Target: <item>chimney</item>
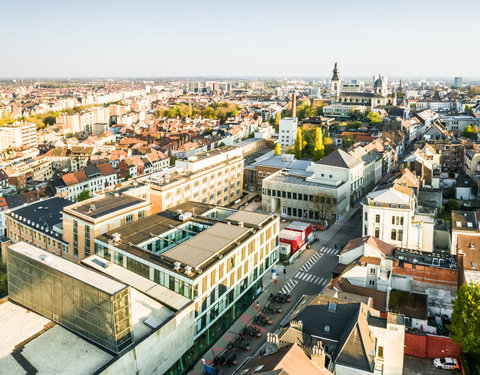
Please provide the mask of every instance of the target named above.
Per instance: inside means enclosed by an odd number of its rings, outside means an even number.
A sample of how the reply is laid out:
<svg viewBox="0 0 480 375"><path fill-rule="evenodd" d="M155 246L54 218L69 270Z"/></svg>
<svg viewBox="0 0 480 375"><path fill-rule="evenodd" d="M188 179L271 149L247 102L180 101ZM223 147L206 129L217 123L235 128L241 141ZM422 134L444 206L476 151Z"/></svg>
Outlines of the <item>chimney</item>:
<svg viewBox="0 0 480 375"><path fill-rule="evenodd" d="M295 118L296 116L296 92L294 91L292 95L292 118Z"/></svg>
<svg viewBox="0 0 480 375"><path fill-rule="evenodd" d="M303 331L303 322L301 321L294 321L292 320L289 325L290 325L291 328L294 328L300 330L298 331Z"/></svg>
<svg viewBox="0 0 480 375"><path fill-rule="evenodd" d="M267 332L267 340L265 350L265 355L269 355L278 352L279 348L279 339L277 334L274 334Z"/></svg>
<svg viewBox="0 0 480 375"><path fill-rule="evenodd" d="M321 343L317 342L312 348L310 357L311 361L321 368L321 369L325 368L325 353Z"/></svg>

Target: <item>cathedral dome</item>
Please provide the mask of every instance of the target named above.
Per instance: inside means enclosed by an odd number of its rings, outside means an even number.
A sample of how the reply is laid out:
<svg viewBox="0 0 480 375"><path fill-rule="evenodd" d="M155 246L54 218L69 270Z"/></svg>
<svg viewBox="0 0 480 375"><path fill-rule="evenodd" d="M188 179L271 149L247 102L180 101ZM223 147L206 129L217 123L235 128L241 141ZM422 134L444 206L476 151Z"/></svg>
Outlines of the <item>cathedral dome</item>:
<svg viewBox="0 0 480 375"><path fill-rule="evenodd" d="M384 82L381 76L379 76L379 78L374 82L374 86L375 88L378 87L383 87L384 83Z"/></svg>

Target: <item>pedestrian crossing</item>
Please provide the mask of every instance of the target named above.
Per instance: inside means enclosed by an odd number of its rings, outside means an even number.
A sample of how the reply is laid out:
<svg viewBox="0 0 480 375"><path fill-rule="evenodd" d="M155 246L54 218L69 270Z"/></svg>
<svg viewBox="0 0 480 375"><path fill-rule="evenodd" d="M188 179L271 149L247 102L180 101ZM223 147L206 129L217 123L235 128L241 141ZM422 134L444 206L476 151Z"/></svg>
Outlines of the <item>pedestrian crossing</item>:
<svg viewBox="0 0 480 375"><path fill-rule="evenodd" d="M327 247L322 247L319 251L325 254L334 255L339 254L337 253L341 250L339 249L338 249Z"/></svg>
<svg viewBox="0 0 480 375"><path fill-rule="evenodd" d="M322 278L318 276L314 275L304 272L298 271L293 277L294 279L303 281L320 285L322 285L326 284L327 280L326 278Z"/></svg>
<svg viewBox="0 0 480 375"><path fill-rule="evenodd" d="M290 279L282 288L280 291L280 292L285 294L289 294L293 289L299 282L298 280Z"/></svg>
<svg viewBox="0 0 480 375"><path fill-rule="evenodd" d="M323 253L319 252L317 252L309 258L302 266L300 269L300 270L305 272L309 270L323 255Z"/></svg>

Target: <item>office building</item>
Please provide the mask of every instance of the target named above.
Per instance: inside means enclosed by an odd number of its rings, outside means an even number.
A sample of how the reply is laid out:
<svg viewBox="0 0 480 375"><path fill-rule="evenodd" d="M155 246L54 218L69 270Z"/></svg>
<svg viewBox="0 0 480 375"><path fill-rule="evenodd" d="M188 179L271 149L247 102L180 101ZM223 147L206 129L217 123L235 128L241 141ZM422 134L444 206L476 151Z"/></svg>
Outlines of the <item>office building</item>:
<svg viewBox="0 0 480 375"><path fill-rule="evenodd" d="M184 358L176 364L191 365L216 339L220 337L262 290L262 277L269 272L278 259L279 231L279 218L274 216L244 211L240 211L193 202L188 202L171 209L145 218L134 223L108 232L95 238L95 254L105 259L156 283L194 302L195 316L194 331L195 345L190 351L195 354Z"/></svg>
<svg viewBox="0 0 480 375"><path fill-rule="evenodd" d="M150 200L152 204L152 213L156 213L188 201L194 201L217 205L229 205L241 197L243 189L243 158L241 149L231 146L225 146L190 157L186 160L177 160L175 168L171 168L141 179L144 182L150 184Z"/></svg>
<svg viewBox="0 0 480 375"><path fill-rule="evenodd" d="M7 259L9 296L0 302L0 329L13 333L2 336L0 367L3 372L11 374L23 373L68 374L98 374L165 373L193 343L193 303L187 299L177 295L173 299L172 292L160 286L151 285L144 279L139 281L131 272L97 258L92 259L92 266L109 272L105 276L96 270L79 265L25 243L21 242L9 247ZM128 280L127 284L120 279Z"/></svg>

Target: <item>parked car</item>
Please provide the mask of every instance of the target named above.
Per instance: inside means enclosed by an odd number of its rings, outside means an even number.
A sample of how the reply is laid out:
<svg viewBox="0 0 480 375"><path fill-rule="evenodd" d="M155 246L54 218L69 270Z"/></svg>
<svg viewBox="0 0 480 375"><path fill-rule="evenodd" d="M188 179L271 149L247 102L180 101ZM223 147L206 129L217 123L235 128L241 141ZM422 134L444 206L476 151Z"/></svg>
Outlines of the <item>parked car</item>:
<svg viewBox="0 0 480 375"><path fill-rule="evenodd" d="M459 369L459 365L457 360L454 358L435 358L433 361L434 366L437 368L454 370Z"/></svg>

